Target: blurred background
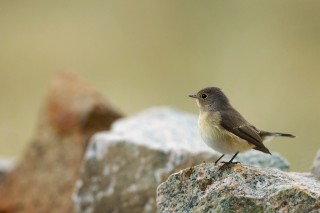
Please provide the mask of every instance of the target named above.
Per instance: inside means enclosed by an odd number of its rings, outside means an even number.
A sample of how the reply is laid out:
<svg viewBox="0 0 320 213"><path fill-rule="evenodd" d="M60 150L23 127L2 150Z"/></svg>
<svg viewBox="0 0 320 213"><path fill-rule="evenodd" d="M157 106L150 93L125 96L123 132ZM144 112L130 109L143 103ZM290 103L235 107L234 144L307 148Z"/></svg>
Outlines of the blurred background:
<svg viewBox="0 0 320 213"><path fill-rule="evenodd" d="M188 93L195 92L207 86L220 86L229 97L233 105L251 122L261 129L291 133L297 135L296 139L283 138L272 141L267 145L272 151L280 153L290 161L292 170L308 172L316 152L320 147L319 139L320 101L320 1L281 0L259 1L191 1L186 0L136 1L74 1L34 1L2 0L0 7L0 155L19 157L33 136L37 121L37 117L51 79L57 72L71 69L96 88L116 106L128 116L151 106L167 105L197 114L198 110L194 101L187 97Z"/></svg>

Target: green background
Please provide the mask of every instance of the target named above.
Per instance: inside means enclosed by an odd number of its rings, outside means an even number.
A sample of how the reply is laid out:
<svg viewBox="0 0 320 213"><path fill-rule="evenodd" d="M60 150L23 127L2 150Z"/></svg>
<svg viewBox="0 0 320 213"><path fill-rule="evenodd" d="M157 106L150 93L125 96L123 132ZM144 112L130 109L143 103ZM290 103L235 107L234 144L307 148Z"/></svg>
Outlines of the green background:
<svg viewBox="0 0 320 213"><path fill-rule="evenodd" d="M272 131L282 131L297 135L296 139L281 138L267 144L270 150L278 152L288 158L292 165L292 170L301 171L308 171L319 147L320 89L320 1L303 0L239 1L190 1L186 0L130 1L74 1L35 1L1 0L0 8L0 156L20 156L34 135L39 112L51 79L60 70L73 70L96 88L116 106L129 116L150 106L168 105L194 113L199 113L194 100L189 99L186 95L207 86L220 86L229 97L233 105L251 122L259 128Z"/></svg>

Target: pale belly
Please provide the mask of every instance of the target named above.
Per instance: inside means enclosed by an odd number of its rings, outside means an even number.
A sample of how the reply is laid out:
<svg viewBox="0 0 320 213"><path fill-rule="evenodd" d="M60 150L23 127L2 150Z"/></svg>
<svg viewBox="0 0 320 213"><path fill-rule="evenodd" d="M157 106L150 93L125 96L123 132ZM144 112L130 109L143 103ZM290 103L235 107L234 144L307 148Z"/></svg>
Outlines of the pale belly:
<svg viewBox="0 0 320 213"><path fill-rule="evenodd" d="M199 117L199 128L200 134L205 143L214 150L223 154L234 154L237 152L242 152L247 151L253 148L254 146L246 141L231 133L226 130L225 129L214 122L210 121L206 123L207 122L201 122L201 117Z"/></svg>

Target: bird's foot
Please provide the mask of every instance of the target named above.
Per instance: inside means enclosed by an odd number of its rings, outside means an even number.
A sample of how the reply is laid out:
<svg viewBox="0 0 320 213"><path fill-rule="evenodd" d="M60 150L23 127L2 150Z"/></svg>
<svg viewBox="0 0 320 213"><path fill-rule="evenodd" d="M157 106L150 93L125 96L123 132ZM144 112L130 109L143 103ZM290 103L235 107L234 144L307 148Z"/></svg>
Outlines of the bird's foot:
<svg viewBox="0 0 320 213"><path fill-rule="evenodd" d="M225 164L223 165L227 164L231 165L236 164L240 164L240 162L233 162L227 161L229 162L223 161L221 163Z"/></svg>
<svg viewBox="0 0 320 213"><path fill-rule="evenodd" d="M227 162L223 161L224 162L220 162L224 164L219 168L219 170L223 170L227 168L231 167L236 164L240 164L240 162L229 162L231 161Z"/></svg>

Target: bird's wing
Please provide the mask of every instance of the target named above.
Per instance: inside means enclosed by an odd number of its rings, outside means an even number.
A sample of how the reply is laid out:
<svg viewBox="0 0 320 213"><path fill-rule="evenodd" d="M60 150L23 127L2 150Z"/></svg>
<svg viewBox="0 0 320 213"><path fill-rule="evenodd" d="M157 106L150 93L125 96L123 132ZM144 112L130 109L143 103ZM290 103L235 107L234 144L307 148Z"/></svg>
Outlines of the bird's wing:
<svg viewBox="0 0 320 213"><path fill-rule="evenodd" d="M221 114L221 126L225 128L228 131L243 139L252 144L255 145L255 149L266 153L270 153L270 151L266 148L262 142L263 141L261 137L259 135L259 130L258 130L244 119L237 111L232 111L234 112L230 113L227 111L222 111Z"/></svg>

